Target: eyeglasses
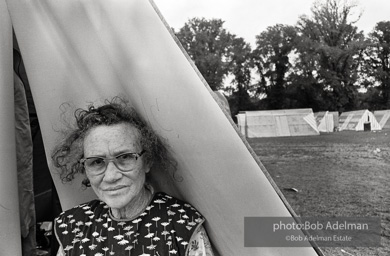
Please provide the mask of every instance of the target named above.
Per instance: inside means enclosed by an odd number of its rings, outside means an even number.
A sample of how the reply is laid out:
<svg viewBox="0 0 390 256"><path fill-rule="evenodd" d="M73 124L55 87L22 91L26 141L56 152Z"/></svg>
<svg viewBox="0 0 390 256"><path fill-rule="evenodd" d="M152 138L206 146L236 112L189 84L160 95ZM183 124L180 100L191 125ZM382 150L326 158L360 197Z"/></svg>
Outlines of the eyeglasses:
<svg viewBox="0 0 390 256"><path fill-rule="evenodd" d="M145 149L139 153L131 153L129 152L120 154L116 156L108 158L100 157L93 157L81 158L80 163L84 165L85 169L90 173L94 175L99 175L105 172L107 168L109 162L113 162L118 169L123 172L128 172L132 170L136 166L136 162L138 158L142 156L145 152Z"/></svg>

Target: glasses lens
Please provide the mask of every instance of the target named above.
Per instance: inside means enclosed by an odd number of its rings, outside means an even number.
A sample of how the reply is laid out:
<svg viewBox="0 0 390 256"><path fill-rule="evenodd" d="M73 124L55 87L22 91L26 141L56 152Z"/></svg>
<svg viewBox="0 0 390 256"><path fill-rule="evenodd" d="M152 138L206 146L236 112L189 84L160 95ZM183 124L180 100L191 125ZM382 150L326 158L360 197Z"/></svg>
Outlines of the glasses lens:
<svg viewBox="0 0 390 256"><path fill-rule="evenodd" d="M116 162L118 166L118 168L122 170L127 171L131 169L135 166L137 159L137 155L133 153L126 153L116 157Z"/></svg>
<svg viewBox="0 0 390 256"><path fill-rule="evenodd" d="M92 157L85 159L84 162L85 169L91 173L95 174L99 174L103 173L106 169L107 166L110 161L114 162L115 166L122 171L128 171L132 170L135 166L137 160L140 155L135 153L126 153L119 155L114 158L110 158Z"/></svg>
<svg viewBox="0 0 390 256"><path fill-rule="evenodd" d="M102 158L97 157L94 157L86 159L84 164L86 169L92 172L99 172L103 170L104 171L106 164L104 159Z"/></svg>

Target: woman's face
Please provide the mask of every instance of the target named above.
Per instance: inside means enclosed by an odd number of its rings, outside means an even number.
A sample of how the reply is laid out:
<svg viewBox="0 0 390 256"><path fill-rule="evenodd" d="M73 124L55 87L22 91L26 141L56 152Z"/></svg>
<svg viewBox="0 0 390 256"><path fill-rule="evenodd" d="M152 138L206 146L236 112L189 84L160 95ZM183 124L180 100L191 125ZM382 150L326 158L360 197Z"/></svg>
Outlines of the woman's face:
<svg viewBox="0 0 390 256"><path fill-rule="evenodd" d="M106 169L102 174L94 175L86 170L86 174L94 191L100 199L113 209L123 209L128 206L131 207L132 203L140 199L143 193L140 192L144 189L145 178L145 174L149 172L150 166L145 162L143 155L137 159L134 168L127 172L123 172L117 168L113 162L109 162ZM114 157L120 154L129 152L134 153L139 153L143 150L140 144L140 134L138 130L130 124L123 123L109 126L104 125L93 128L87 135L84 140L84 157Z"/></svg>

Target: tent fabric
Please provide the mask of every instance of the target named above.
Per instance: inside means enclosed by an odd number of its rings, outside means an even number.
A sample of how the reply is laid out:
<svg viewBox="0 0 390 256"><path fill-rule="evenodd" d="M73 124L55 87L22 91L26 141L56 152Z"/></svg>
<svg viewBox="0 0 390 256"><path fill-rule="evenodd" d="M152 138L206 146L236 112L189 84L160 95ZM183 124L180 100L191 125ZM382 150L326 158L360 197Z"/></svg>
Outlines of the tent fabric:
<svg viewBox="0 0 390 256"><path fill-rule="evenodd" d="M311 110L311 113L306 114L308 115L303 116L304 122L305 120L307 124L309 124L315 133L313 134L311 133L307 135L313 135L317 134L318 136L318 128L316 122L314 118L313 112ZM302 127L297 127L296 131L296 135L294 136L298 136L301 135L301 131L302 129L305 130L304 125L304 124L300 126Z"/></svg>
<svg viewBox="0 0 390 256"><path fill-rule="evenodd" d="M222 109L225 113L226 114L230 116L231 114L230 107L227 99L221 92L217 91L213 91L212 94L212 95L214 99Z"/></svg>
<svg viewBox="0 0 390 256"><path fill-rule="evenodd" d="M380 125L376 119L373 113L367 110L358 110L356 111L344 112L340 115L339 120L339 131L348 130L361 131L365 131L365 125L367 130L369 126L369 130L374 131L380 130L382 129Z"/></svg>
<svg viewBox="0 0 390 256"><path fill-rule="evenodd" d="M60 117L64 115L64 106L83 107L92 103L99 104L105 99L118 95L123 95L160 136L167 140L171 151L178 163L177 175L181 176L183 181L173 183L153 169L152 173L160 188L193 204L207 219L206 227L213 243L220 255L317 255L308 242L308 247L292 248L249 248L243 246L244 216L291 216L260 166L216 102L197 71L178 45L153 3L142 0L130 0L108 1L104 0L86 1L73 0L61 1L44 0L40 1L7 0L8 7L25 64L42 132L48 159L57 139L58 132L65 126ZM56 170L48 163L64 210L95 197L91 190L82 191L80 184L82 176L67 185L62 184Z"/></svg>
<svg viewBox="0 0 390 256"><path fill-rule="evenodd" d="M36 222L44 222L52 220L62 211L58 208L56 203L56 192L47 163L42 137L38 120L26 72L16 38L13 32L13 52L14 70L23 83L27 103L30 122L31 135L33 144L33 184Z"/></svg>
<svg viewBox="0 0 390 256"><path fill-rule="evenodd" d="M374 115L382 129L390 129L390 110L376 110L378 111L374 111Z"/></svg>
<svg viewBox="0 0 390 256"><path fill-rule="evenodd" d="M0 246L2 255L11 255L22 256L21 243L21 236L19 211L17 173L16 162L15 127L14 102L14 77L12 65L12 28L10 18L7 10L7 6L4 0L0 0L0 5L0 95L0 160L2 167L0 174Z"/></svg>
<svg viewBox="0 0 390 256"><path fill-rule="evenodd" d="M319 133L312 109L287 109L285 110L275 110L253 111L247 111L242 113L245 114L245 119L242 115L242 120L245 120L245 133L248 138L265 137L294 136L320 135Z"/></svg>
<svg viewBox="0 0 390 256"><path fill-rule="evenodd" d="M333 130L336 131L334 130L338 129L339 125L339 112L337 111L329 111L328 113L332 115L333 117L333 122L334 126Z"/></svg>
<svg viewBox="0 0 390 256"><path fill-rule="evenodd" d="M332 114L328 111L321 111L323 112L318 112L314 113L315 118L318 126L318 130L321 132L333 132L334 130L334 119L333 114Z"/></svg>
<svg viewBox="0 0 390 256"><path fill-rule="evenodd" d="M23 243L22 244L23 255L32 255L36 248L35 227L36 223L33 184L33 171L32 164L33 148L31 135L29 115L28 110L26 96L23 84L20 78L14 72L14 87L15 121L15 131L16 151L17 163L18 185L19 207L21 234Z"/></svg>
<svg viewBox="0 0 390 256"><path fill-rule="evenodd" d="M236 116L237 120L237 124L238 128L242 135L246 137L247 136L246 133L246 127L245 123L246 123L245 117L245 113L238 113Z"/></svg>

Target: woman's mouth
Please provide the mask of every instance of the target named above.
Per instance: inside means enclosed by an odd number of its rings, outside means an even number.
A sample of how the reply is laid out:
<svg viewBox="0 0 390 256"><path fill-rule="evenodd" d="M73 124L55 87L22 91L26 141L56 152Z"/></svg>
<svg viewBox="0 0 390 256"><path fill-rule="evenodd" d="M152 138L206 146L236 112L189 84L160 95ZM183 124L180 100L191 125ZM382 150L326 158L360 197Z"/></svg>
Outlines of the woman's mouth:
<svg viewBox="0 0 390 256"><path fill-rule="evenodd" d="M119 185L118 186L110 187L103 189L105 191L111 192L119 190L124 188L127 186Z"/></svg>

